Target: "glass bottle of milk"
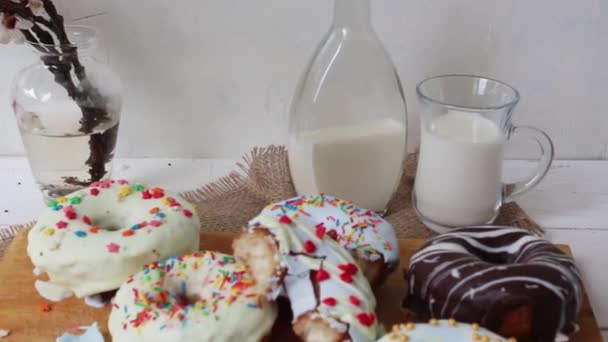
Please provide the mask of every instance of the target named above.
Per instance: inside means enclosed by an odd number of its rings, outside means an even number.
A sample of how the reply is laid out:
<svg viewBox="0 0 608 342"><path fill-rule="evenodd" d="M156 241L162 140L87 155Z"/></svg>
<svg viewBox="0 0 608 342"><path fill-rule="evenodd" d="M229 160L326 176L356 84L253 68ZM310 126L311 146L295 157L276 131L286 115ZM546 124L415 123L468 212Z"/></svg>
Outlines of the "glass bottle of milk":
<svg viewBox="0 0 608 342"><path fill-rule="evenodd" d="M335 0L333 23L325 39L321 42L300 81L291 105L288 152L291 173L296 190L300 195L323 193L352 201L361 206L374 211L383 211L397 188L402 174L403 162L407 152L407 120L406 105L400 81L393 63L382 43L372 28L370 0Z"/></svg>

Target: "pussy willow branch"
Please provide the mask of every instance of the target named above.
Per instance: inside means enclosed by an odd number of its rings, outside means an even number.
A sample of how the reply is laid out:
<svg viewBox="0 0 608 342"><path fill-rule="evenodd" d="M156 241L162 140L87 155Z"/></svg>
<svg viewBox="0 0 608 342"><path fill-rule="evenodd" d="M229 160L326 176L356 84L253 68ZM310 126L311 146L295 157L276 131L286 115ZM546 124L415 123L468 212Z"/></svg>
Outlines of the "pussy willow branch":
<svg viewBox="0 0 608 342"><path fill-rule="evenodd" d="M86 134L91 134L98 125L110 119L107 107L107 101L93 85L88 81L85 69L79 59L76 47L70 42L64 27L64 19L58 12L51 0L36 0L44 9L49 18L36 15L32 9L32 0L0 0L0 12L8 16L13 16L26 23L28 28L21 31L28 42L35 48L43 54L42 60L54 77L55 82L62 86L81 109L82 114L80 131ZM104 165L113 158L114 142L116 131L113 129L104 133L92 134L89 141L90 154L86 163L89 167L90 181L100 180L107 172ZM72 69L79 82L77 87L72 77Z"/></svg>

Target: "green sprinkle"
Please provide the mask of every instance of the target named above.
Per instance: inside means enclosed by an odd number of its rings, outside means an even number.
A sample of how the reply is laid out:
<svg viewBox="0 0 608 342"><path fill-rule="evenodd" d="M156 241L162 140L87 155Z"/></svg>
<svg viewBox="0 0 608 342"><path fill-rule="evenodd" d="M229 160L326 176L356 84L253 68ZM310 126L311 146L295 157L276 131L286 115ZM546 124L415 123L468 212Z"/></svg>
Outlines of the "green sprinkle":
<svg viewBox="0 0 608 342"><path fill-rule="evenodd" d="M82 201L81 197L77 196L73 196L75 197L70 198L70 203L74 205L80 204Z"/></svg>
<svg viewBox="0 0 608 342"><path fill-rule="evenodd" d="M51 207L52 208L58 205L58 202L55 200L50 200L48 203L48 207Z"/></svg>
<svg viewBox="0 0 608 342"><path fill-rule="evenodd" d="M140 184L134 184L132 187L133 190L136 191L142 191L144 190L144 186Z"/></svg>

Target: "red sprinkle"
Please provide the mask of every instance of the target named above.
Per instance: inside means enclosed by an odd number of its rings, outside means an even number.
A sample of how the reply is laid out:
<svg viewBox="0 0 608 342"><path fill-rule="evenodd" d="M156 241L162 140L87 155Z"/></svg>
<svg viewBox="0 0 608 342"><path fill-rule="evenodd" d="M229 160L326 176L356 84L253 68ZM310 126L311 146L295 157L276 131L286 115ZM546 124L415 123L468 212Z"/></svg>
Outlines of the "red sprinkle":
<svg viewBox="0 0 608 342"><path fill-rule="evenodd" d="M133 230L127 229L129 230L126 230L122 232L122 236L129 237L127 236L131 236L135 234L135 231Z"/></svg>
<svg viewBox="0 0 608 342"><path fill-rule="evenodd" d="M142 199L151 199L152 197L151 192L150 194L149 190L144 190L142 193Z"/></svg>
<svg viewBox="0 0 608 342"><path fill-rule="evenodd" d="M193 213L190 211L186 209L185 210L184 208L183 213L187 218L191 218L193 217Z"/></svg>
<svg viewBox="0 0 608 342"><path fill-rule="evenodd" d="M327 232L327 235L334 240L337 241L337 232L334 230L330 230L332 231Z"/></svg>
<svg viewBox="0 0 608 342"><path fill-rule="evenodd" d="M308 253L313 253L316 251L316 247L314 243L312 241L308 240L304 242L303 247L304 251Z"/></svg>
<svg viewBox="0 0 608 342"><path fill-rule="evenodd" d="M374 313L370 313L372 312L368 313L363 313L357 314L356 318L361 324L368 327L373 325L375 321L375 317Z"/></svg>
<svg viewBox="0 0 608 342"><path fill-rule="evenodd" d="M96 196L100 193L99 189L95 188L91 188L90 190L90 194L94 196Z"/></svg>
<svg viewBox="0 0 608 342"><path fill-rule="evenodd" d="M67 223L63 221L60 221L56 223L57 228L61 229L66 228L68 224Z"/></svg>
<svg viewBox="0 0 608 342"><path fill-rule="evenodd" d="M348 264L344 264L338 265L338 268L348 275L353 275L357 273L358 269L358 268L355 264L351 263L346 263Z"/></svg>
<svg viewBox="0 0 608 342"><path fill-rule="evenodd" d="M329 297L322 300L322 303L328 306L332 306L332 307L336 305L337 304L337 300L336 299L332 297Z"/></svg>
<svg viewBox="0 0 608 342"><path fill-rule="evenodd" d="M65 214L66 217L71 220L75 220L77 218L77 214L73 211L69 210L71 211L66 211Z"/></svg>
<svg viewBox="0 0 608 342"><path fill-rule="evenodd" d="M360 299L357 297L353 295L349 296L349 299L350 303L356 306L359 306L361 303Z"/></svg>
<svg viewBox="0 0 608 342"><path fill-rule="evenodd" d="M326 228L324 226L322 222L315 227L315 234L319 239L323 239L324 236L326 232Z"/></svg>
<svg viewBox="0 0 608 342"><path fill-rule="evenodd" d="M285 224L291 224L294 222L286 215L284 215L280 217L279 222Z"/></svg>
<svg viewBox="0 0 608 342"><path fill-rule="evenodd" d="M156 199L164 197L164 193L160 192L154 192L152 196L152 197Z"/></svg>
<svg viewBox="0 0 608 342"><path fill-rule="evenodd" d="M353 283L353 279L351 275L350 274L342 273L344 274L340 274L340 278L343 282L348 283Z"/></svg>
<svg viewBox="0 0 608 342"><path fill-rule="evenodd" d="M158 227L162 225L162 222L157 220L153 220L149 222L150 225L154 227Z"/></svg>
<svg viewBox="0 0 608 342"><path fill-rule="evenodd" d="M118 253L120 249L120 247L119 245L114 243L111 243L106 246L106 247L109 253Z"/></svg>
<svg viewBox="0 0 608 342"><path fill-rule="evenodd" d="M51 304L46 303L42 303L38 305L38 311L43 312L49 312L53 309L52 308Z"/></svg>
<svg viewBox="0 0 608 342"><path fill-rule="evenodd" d="M88 216L84 215L82 218L83 222L87 224L88 225L92 225L92 221L91 220Z"/></svg>
<svg viewBox="0 0 608 342"><path fill-rule="evenodd" d="M128 184L128 181L124 180L125 179L121 179L116 182L120 185L124 185Z"/></svg>
<svg viewBox="0 0 608 342"><path fill-rule="evenodd" d="M319 269L316 274L315 277L316 280L320 282L326 280L327 280L330 278L330 274L325 270L323 269Z"/></svg>

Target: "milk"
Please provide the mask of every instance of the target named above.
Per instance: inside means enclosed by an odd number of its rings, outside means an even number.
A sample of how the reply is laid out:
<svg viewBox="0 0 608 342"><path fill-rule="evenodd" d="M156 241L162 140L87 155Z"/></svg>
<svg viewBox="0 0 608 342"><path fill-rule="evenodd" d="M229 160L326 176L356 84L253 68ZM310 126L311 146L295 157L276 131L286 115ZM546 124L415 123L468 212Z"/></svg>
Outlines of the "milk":
<svg viewBox="0 0 608 342"><path fill-rule="evenodd" d="M383 211L398 185L401 176L402 164L406 154L406 131L403 123L390 119L382 119L358 125L331 127L313 131L306 131L290 138L288 151L291 174L297 191L299 195L324 193L352 201L362 207L376 211Z"/></svg>
<svg viewBox="0 0 608 342"><path fill-rule="evenodd" d="M422 127L420 153L415 185L416 209L425 219L427 225L458 226L488 223L493 220L501 203L502 193L502 166L505 137L499 126L492 121L477 114L451 110L448 114L436 118Z"/></svg>

